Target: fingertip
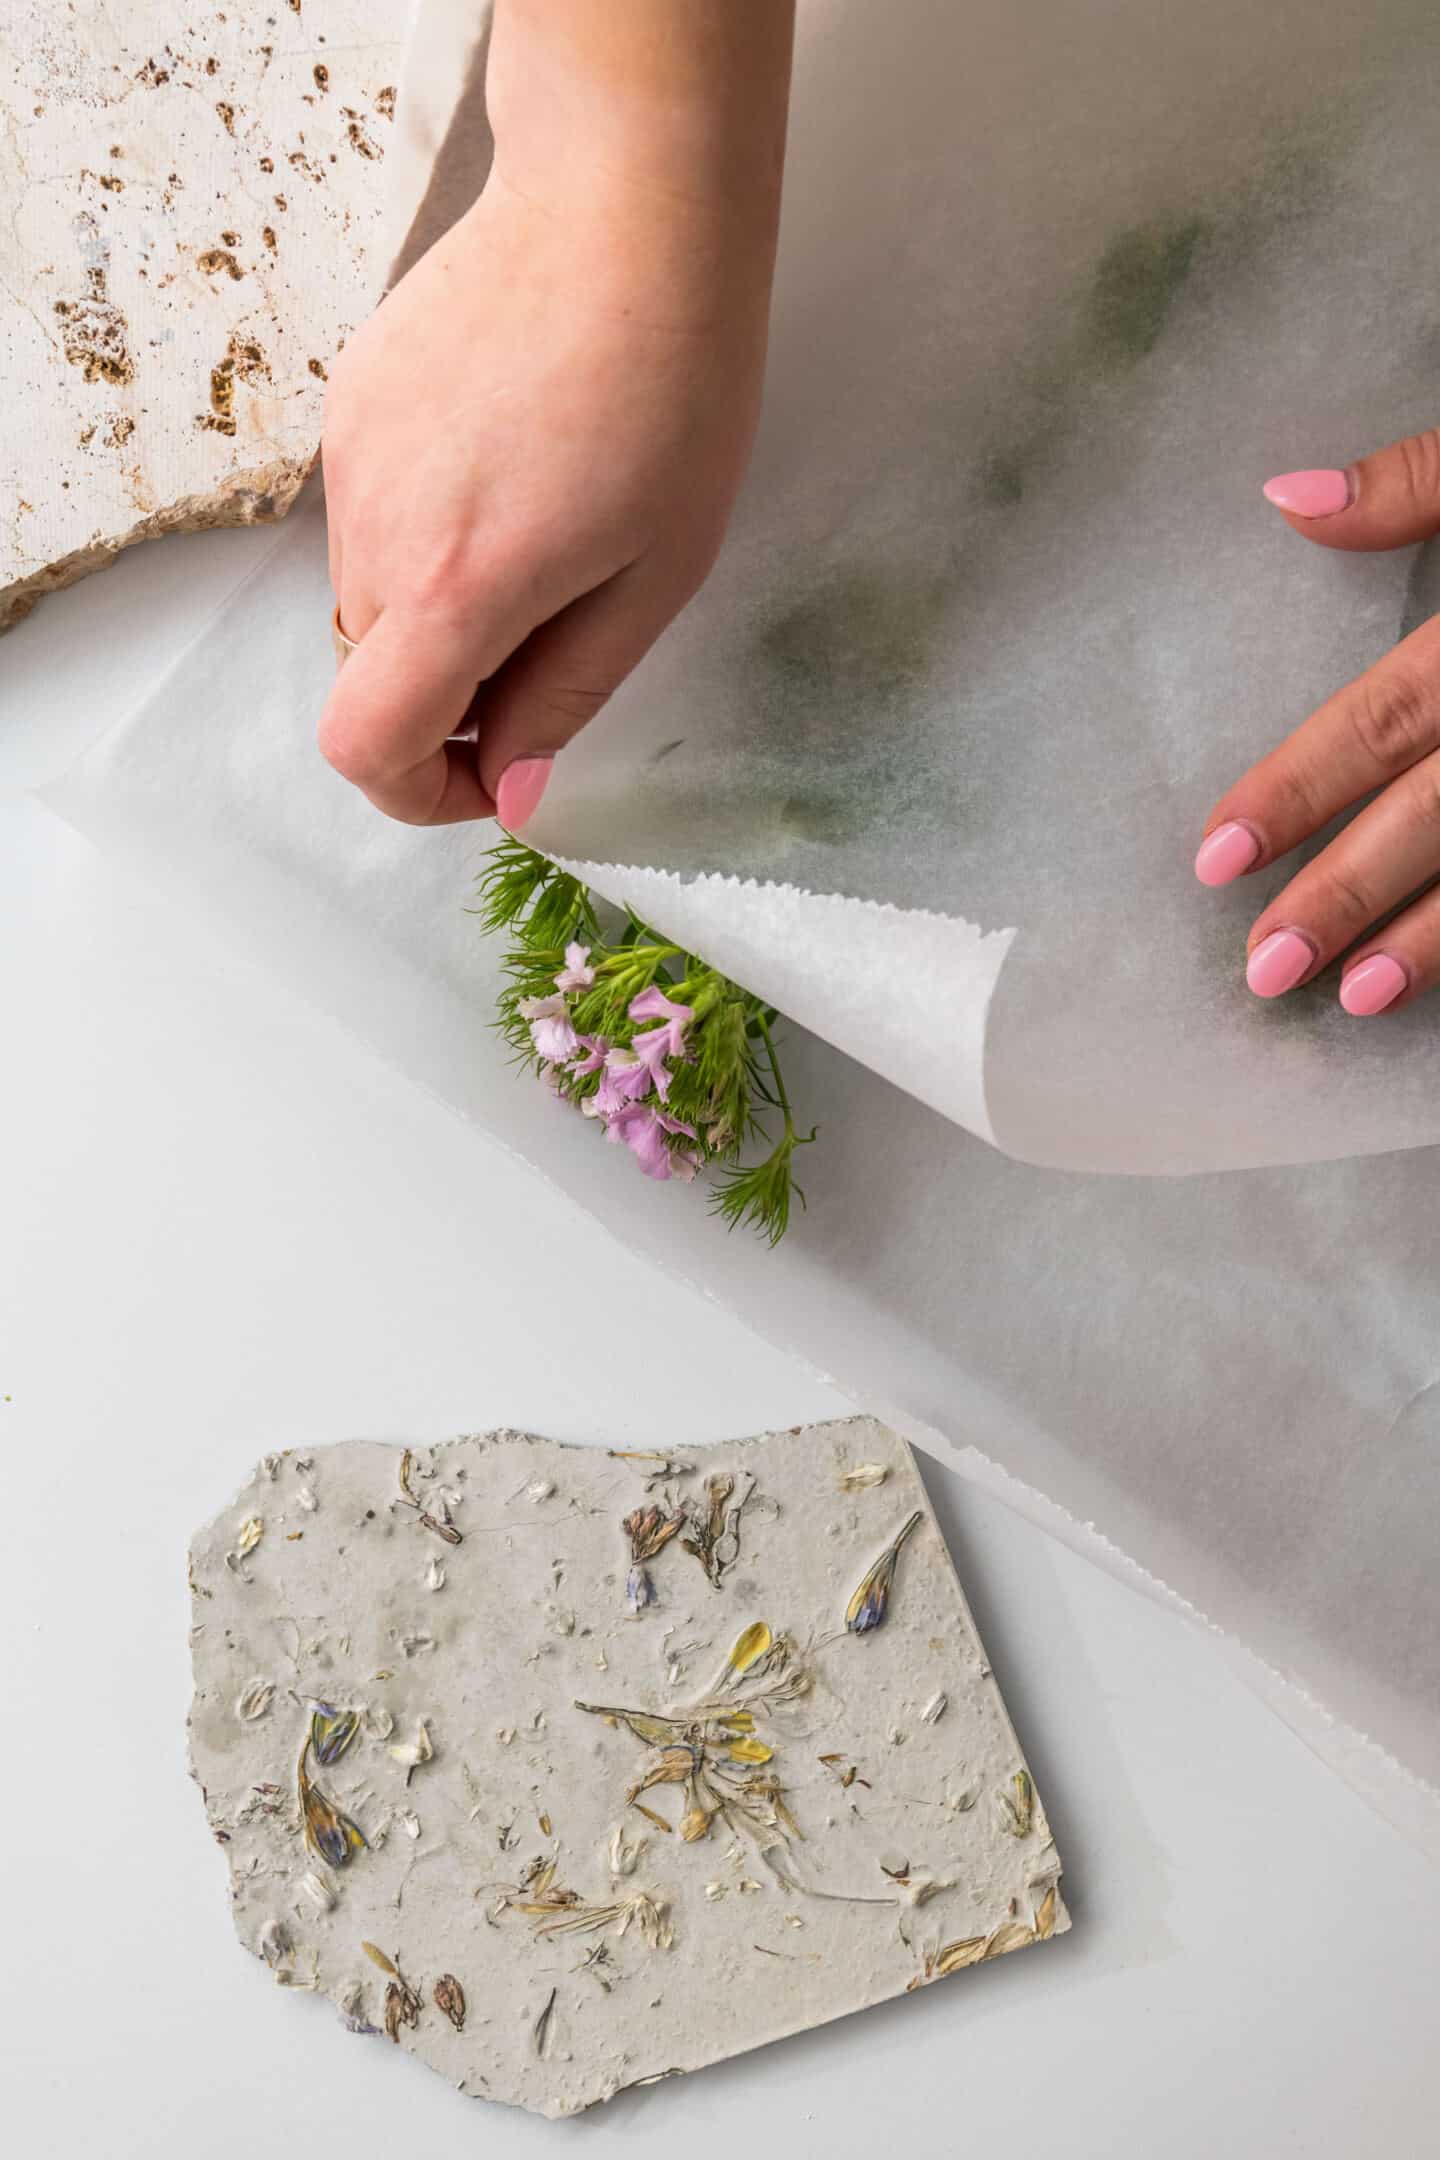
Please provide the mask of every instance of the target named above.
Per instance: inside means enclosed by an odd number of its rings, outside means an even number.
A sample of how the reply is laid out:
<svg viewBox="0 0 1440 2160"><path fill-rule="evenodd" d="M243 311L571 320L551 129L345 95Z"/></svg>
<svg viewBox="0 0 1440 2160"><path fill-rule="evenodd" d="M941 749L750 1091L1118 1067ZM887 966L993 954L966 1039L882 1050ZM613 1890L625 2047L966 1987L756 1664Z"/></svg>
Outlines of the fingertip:
<svg viewBox="0 0 1440 2160"><path fill-rule="evenodd" d="M495 789L496 815L499 823L510 832L518 831L533 817L546 790L554 762L552 754L524 755L511 760L500 776Z"/></svg>
<svg viewBox="0 0 1440 2160"><path fill-rule="evenodd" d="M1266 1000L1283 995L1298 985L1313 968L1319 956L1313 942L1305 933L1286 927L1270 933L1249 954L1246 970L1246 985L1256 996Z"/></svg>
<svg viewBox="0 0 1440 2160"><path fill-rule="evenodd" d="M1348 508L1355 498L1350 473L1340 469L1311 467L1275 476L1263 483L1262 492L1266 500L1283 512L1310 521L1330 517Z"/></svg>
<svg viewBox="0 0 1440 2160"><path fill-rule="evenodd" d="M1371 955L1352 966L1343 976L1338 993L1339 1003L1347 1013L1357 1017L1372 1017L1391 1006L1409 986L1409 977L1405 968L1389 954L1382 952Z"/></svg>
<svg viewBox="0 0 1440 2160"><path fill-rule="evenodd" d="M1212 888L1226 885L1254 866L1262 851L1260 836L1247 822L1229 819L1204 837L1194 860L1194 874L1201 883Z"/></svg>

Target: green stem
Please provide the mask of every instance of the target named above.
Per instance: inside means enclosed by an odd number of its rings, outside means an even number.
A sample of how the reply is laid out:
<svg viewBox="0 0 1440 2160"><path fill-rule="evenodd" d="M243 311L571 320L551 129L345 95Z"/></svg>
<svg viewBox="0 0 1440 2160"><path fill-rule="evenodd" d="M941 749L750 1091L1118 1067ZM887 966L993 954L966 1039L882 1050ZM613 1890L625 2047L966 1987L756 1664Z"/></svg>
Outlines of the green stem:
<svg viewBox="0 0 1440 2160"><path fill-rule="evenodd" d="M765 1044L770 1069L775 1088L777 1101L784 1119L786 1139L794 1136L795 1129L791 1108L782 1075L772 1035L762 1012L756 1015L758 1028Z"/></svg>

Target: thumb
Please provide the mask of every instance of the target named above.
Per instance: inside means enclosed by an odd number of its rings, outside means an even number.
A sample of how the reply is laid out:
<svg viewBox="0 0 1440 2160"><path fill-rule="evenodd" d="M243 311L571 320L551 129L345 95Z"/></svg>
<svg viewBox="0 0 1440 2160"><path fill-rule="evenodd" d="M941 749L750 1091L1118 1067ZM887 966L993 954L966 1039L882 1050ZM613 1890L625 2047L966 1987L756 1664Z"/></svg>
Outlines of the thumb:
<svg viewBox="0 0 1440 2160"><path fill-rule="evenodd" d="M647 564L637 564L575 601L535 631L484 686L472 710L477 715L477 760L481 784L496 803L496 817L508 830L517 831L535 814L548 782L556 753L593 719L690 596Z"/></svg>
<svg viewBox="0 0 1440 2160"><path fill-rule="evenodd" d="M1320 545L1343 550L1382 550L1413 544L1440 533L1440 429L1430 429L1401 440L1343 469L1308 469L1280 475L1266 482L1263 491L1296 531Z"/></svg>

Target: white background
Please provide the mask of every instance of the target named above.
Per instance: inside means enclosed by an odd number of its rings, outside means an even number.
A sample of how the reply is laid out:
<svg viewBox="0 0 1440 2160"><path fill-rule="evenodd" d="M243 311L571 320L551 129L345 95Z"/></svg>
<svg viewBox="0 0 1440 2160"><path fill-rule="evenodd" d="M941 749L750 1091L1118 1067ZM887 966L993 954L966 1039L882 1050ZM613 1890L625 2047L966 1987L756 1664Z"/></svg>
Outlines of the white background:
<svg viewBox="0 0 1440 2160"><path fill-rule="evenodd" d="M556 1191L113 870L48 813L19 799L127 703L254 557L258 535L226 535L149 550L46 608L0 647L0 1603L5 1629L0 2121L26 2156L240 2160L267 2148L314 2156L580 2151L985 2154L1193 2160L1435 2153L1431 2064L1440 1991L1440 1872L1415 1856L1246 1691L1214 1645L932 1463L925 1473L1058 1836L1075 1927L1067 1938L814 2034L554 2127L460 2098L383 2043L346 2035L327 2006L283 1991L230 1938L223 1864L185 1770L187 1539L266 1450L359 1434L426 1439L504 1421L566 1438L645 1446L715 1439L855 1407L696 1295L643 1265Z"/></svg>

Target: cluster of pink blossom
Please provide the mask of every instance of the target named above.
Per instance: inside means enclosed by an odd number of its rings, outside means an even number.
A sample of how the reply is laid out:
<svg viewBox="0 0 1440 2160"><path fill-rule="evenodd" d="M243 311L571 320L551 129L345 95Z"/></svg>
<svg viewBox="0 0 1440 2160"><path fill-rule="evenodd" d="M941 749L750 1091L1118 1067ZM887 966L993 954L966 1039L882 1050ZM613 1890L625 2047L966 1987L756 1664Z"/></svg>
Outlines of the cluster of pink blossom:
<svg viewBox="0 0 1440 2160"><path fill-rule="evenodd" d="M599 1085L581 1100L582 1113L602 1121L607 1141L629 1147L647 1177L691 1181L703 1158L697 1149L673 1148L673 1136L696 1140L695 1129L661 1108L670 1091L672 1062L685 1057L685 1030L693 1018L693 1009L673 1001L653 985L631 1000L627 1015L632 1021L653 1020L659 1024L634 1034L629 1047L610 1043L600 1036L578 1034L571 1015L569 997L594 985L596 971L589 965L590 949L577 943L566 947L564 968L556 975L553 995L519 1000L518 1010L528 1022L543 1079L559 1094L562 1071L578 1077L600 1073Z"/></svg>

